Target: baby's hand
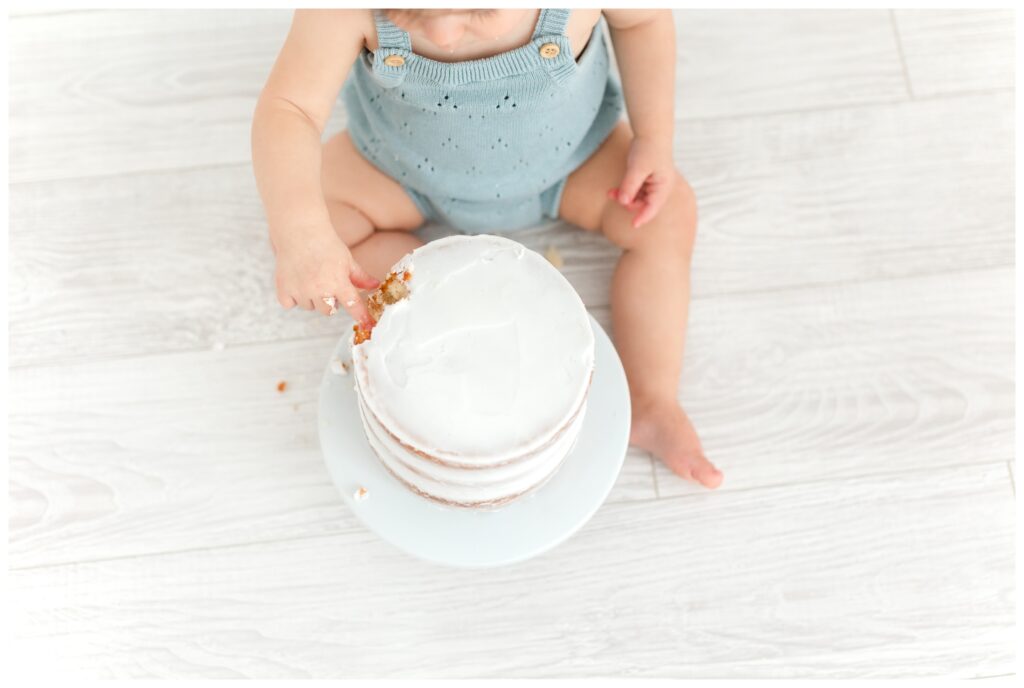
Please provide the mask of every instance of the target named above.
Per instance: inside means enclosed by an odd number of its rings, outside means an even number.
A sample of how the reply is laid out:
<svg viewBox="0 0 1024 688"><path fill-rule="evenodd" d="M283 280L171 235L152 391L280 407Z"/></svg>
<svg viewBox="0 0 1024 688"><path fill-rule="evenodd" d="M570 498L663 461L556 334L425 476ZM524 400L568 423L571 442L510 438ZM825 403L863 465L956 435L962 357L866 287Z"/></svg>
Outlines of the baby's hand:
<svg viewBox="0 0 1024 688"><path fill-rule="evenodd" d="M638 228L655 217L666 202L676 179L676 174L670 145L636 136L633 140L627 159L627 167L620 186L609 190L608 197L621 203L629 212L634 212L633 227Z"/></svg>
<svg viewBox="0 0 1024 688"><path fill-rule="evenodd" d="M297 305L306 310L316 309L327 315L332 315L342 307L365 329L373 326L365 303L358 293L358 289L374 289L380 283L364 271L354 260L347 246L340 240L332 227L321 230L290 232L285 239L279 239L274 245L277 261L275 278L278 299L283 307L290 308Z"/></svg>

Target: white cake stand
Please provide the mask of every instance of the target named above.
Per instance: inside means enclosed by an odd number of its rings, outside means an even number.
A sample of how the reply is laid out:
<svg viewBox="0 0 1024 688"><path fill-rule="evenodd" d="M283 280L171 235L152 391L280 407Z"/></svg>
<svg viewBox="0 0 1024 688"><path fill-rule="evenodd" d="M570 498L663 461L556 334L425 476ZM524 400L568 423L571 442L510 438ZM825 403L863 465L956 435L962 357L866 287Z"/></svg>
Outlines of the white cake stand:
<svg viewBox="0 0 1024 688"><path fill-rule="evenodd" d="M627 448L631 415L628 388L622 365L609 338L598 323L590 317L595 336L595 367L584 422L576 445L554 476L536 491L493 512L441 506L408 490L385 470L369 446L362 430L351 371L347 376L334 373L329 362L320 387L319 436L327 467L345 502L370 530L409 554L434 563L460 567L490 567L516 563L538 555L562 543L587 522L604 501L619 474ZM332 354L350 365L349 335L344 335ZM353 495L361 486L367 490L366 498L357 501Z"/></svg>

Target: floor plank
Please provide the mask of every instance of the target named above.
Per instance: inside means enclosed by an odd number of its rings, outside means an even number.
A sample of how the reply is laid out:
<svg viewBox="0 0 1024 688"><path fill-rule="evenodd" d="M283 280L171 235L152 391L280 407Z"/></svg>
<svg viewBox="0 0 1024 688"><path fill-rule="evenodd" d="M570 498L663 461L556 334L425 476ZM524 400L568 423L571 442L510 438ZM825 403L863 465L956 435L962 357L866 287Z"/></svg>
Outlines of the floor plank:
<svg viewBox="0 0 1024 688"><path fill-rule="evenodd" d="M253 106L287 31L291 13L283 11L113 11L12 17L10 83L10 180L20 182L244 162L249 161L249 125ZM733 11L677 11L679 75L677 116L687 119L904 100L906 96L901 67L888 14L883 11L823 12L802 10L765 12ZM343 127L344 113L338 108L328 130Z"/></svg>
<svg viewBox="0 0 1024 688"><path fill-rule="evenodd" d="M883 278L1013 264L1014 203L1012 146L1014 123L1012 94L752 118L735 121L699 122L683 127L678 134L676 162L695 188L699 209L698 241L694 258L694 293L702 295Z"/></svg>
<svg viewBox="0 0 1024 688"><path fill-rule="evenodd" d="M626 677L817 678L964 677L1012 673L1014 665L1014 502L1005 480L1005 463L827 481L716 495L606 506L578 535L544 557L506 569L478 571L446 570L409 559L360 529L275 543L11 572L17 656L48 658L41 666L98 677Z"/></svg>
<svg viewBox="0 0 1024 688"><path fill-rule="evenodd" d="M321 457L317 432L318 385L336 338L320 338L251 347L55 367L35 367L11 371L11 394L17 403L10 412L9 561L16 568L330 533L357 527L354 517L341 503ZM651 460L646 454L634 451L630 454L607 502L655 498ZM278 381L286 381L285 393L277 392Z"/></svg>
<svg viewBox="0 0 1024 688"><path fill-rule="evenodd" d="M696 301L691 311L691 331L680 396L703 439L705 451L726 475L720 490L743 489L790 482L1014 458L1014 269L1004 269L752 295L744 299L725 298ZM704 489L685 482L659 463L655 467L661 496L698 493Z"/></svg>
<svg viewBox="0 0 1024 688"><path fill-rule="evenodd" d="M966 10L962 9L942 10L901 9L893 11L914 97L927 97L967 91L1014 88L1014 59L1015 37L1014 10L1007 9Z"/></svg>
<svg viewBox="0 0 1024 688"><path fill-rule="evenodd" d="M694 297L1008 265L1013 263L1013 156L1013 99L1004 94L880 107L692 123L678 140L677 159L696 190L700 206L700 227L693 271ZM262 211L248 165L13 185L10 193L11 259L9 296L11 364L21 365L204 348L226 344L330 335L341 326L316 315L281 310L273 293L273 265ZM537 251L555 245L564 258L564 272L590 307L605 307L618 250L600 237L556 224L511 235ZM444 232L428 227L427 238Z"/></svg>
<svg viewBox="0 0 1024 688"><path fill-rule="evenodd" d="M291 12L262 10L107 11L12 18L10 55L10 176L11 182L100 175L242 162L249 159L249 126L255 102L288 29Z"/></svg>
<svg viewBox="0 0 1024 688"><path fill-rule="evenodd" d="M677 111L684 121L694 118L716 118L731 115L825 108L860 103L899 102L907 98L898 51L888 13L883 10L697 10L677 11Z"/></svg>

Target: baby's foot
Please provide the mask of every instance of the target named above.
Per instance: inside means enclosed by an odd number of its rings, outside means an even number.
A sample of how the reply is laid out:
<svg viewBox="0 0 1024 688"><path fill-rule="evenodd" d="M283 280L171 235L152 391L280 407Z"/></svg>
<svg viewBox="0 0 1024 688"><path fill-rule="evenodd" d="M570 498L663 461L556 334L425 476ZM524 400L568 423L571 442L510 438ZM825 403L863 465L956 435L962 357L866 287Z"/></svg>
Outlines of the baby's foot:
<svg viewBox="0 0 1024 688"><path fill-rule="evenodd" d="M675 401L648 404L634 410L630 443L651 452L675 473L688 480L696 481L708 488L717 488L723 480L723 474L705 457L697 434L685 412Z"/></svg>

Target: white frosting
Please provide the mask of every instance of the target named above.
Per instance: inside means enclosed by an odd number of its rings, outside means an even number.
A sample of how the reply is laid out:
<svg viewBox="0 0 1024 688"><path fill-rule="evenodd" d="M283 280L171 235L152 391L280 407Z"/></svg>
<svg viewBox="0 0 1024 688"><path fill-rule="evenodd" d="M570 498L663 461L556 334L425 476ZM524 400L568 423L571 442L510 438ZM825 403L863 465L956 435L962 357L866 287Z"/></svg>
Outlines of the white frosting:
<svg viewBox="0 0 1024 688"><path fill-rule="evenodd" d="M424 245L400 261L392 270L411 272L408 298L386 307L369 340L353 347L356 388L370 416L405 445L456 464L480 466L499 465L544 448L574 419L573 427L578 429L593 367L594 338L585 308L570 284L543 257L513 241L497 237L456 235ZM546 450L528 459L538 466L522 474L528 483L556 463ZM511 467L497 483L511 482ZM459 490L472 492L480 487L464 484ZM440 481L444 476L435 471L430 479ZM379 454L395 455L391 446Z"/></svg>

